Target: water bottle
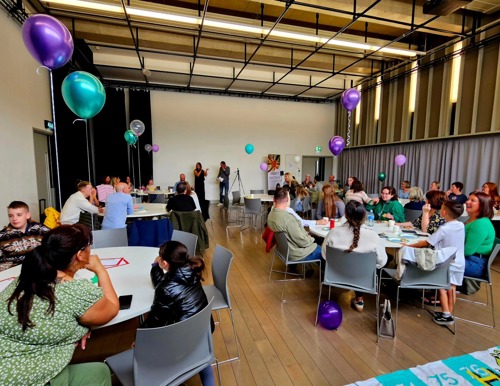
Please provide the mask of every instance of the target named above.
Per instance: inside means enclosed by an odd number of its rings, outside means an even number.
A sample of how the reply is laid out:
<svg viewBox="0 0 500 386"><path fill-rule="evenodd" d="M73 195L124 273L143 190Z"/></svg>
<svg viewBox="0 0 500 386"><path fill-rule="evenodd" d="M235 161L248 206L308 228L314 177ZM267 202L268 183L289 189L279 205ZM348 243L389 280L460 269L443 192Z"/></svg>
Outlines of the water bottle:
<svg viewBox="0 0 500 386"><path fill-rule="evenodd" d="M374 222L375 218L374 214L372 210L370 210L370 211L367 215L367 219L368 225L371 229L374 225Z"/></svg>

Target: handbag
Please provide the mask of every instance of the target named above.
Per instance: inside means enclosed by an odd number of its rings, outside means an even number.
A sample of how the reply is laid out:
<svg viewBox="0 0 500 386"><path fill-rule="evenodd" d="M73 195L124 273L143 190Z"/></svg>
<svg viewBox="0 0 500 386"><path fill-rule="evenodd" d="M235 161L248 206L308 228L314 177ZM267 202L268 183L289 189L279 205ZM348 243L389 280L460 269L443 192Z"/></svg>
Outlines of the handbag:
<svg viewBox="0 0 500 386"><path fill-rule="evenodd" d="M381 303L380 307L382 308L382 313L380 321L379 333L381 337L394 339L395 335L395 328L394 321L392 317L390 300L386 299L383 305Z"/></svg>

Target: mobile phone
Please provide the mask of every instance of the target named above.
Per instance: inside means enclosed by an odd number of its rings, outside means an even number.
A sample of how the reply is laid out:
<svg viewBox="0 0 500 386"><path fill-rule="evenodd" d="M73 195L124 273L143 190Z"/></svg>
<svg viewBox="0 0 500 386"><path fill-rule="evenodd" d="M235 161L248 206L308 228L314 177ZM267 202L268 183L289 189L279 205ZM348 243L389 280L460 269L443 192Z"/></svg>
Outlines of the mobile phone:
<svg viewBox="0 0 500 386"><path fill-rule="evenodd" d="M415 230L407 229L403 229L401 231L404 233L418 234L417 233Z"/></svg>
<svg viewBox="0 0 500 386"><path fill-rule="evenodd" d="M120 305L119 309L122 310L128 309L131 307L132 297L134 296L130 295L124 295L119 297L119 305Z"/></svg>
<svg viewBox="0 0 500 386"><path fill-rule="evenodd" d="M388 237L385 233L381 233L380 232L379 237L384 238L388 238Z"/></svg>

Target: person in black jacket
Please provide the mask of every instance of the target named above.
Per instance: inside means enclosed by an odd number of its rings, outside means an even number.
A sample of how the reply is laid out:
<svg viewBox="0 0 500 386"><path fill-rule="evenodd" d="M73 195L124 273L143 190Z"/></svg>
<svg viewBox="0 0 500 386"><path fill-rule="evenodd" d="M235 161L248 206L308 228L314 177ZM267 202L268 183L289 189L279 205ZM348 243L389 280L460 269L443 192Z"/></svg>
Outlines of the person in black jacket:
<svg viewBox="0 0 500 386"><path fill-rule="evenodd" d="M147 318L141 327L146 328L159 327L176 323L189 318L205 308L209 304L201 284L203 271L205 267L204 261L197 256L190 257L186 245L176 241L168 241L160 246L159 254L152 265L150 274L152 283L155 288L155 294L152 306ZM214 375L210 365L199 372L203 386L210 386L215 385ZM212 333L214 328L212 320Z"/></svg>
<svg viewBox="0 0 500 386"><path fill-rule="evenodd" d="M192 197L186 194L187 190L187 186L185 182L181 182L177 185L176 192L177 194L169 199L167 205L167 211L171 211L171 210L183 212L187 212L196 210L196 205Z"/></svg>

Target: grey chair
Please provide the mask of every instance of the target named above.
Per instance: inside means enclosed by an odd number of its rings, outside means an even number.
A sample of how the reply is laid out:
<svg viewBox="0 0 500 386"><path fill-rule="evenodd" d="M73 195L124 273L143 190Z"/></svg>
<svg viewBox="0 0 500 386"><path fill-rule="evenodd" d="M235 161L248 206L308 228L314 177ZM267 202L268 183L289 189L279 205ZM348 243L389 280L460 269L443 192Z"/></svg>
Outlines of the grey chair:
<svg viewBox="0 0 500 386"><path fill-rule="evenodd" d="M128 246L127 228L119 228L117 229L98 230L92 231L93 241L93 248L119 247L120 246Z"/></svg>
<svg viewBox="0 0 500 386"><path fill-rule="evenodd" d="M165 195L163 194L150 194L149 197L149 202L152 203L160 203L165 204L166 202Z"/></svg>
<svg viewBox="0 0 500 386"><path fill-rule="evenodd" d="M465 224L469 219L471 217L467 215L463 215L461 216L460 216L456 219L459 221Z"/></svg>
<svg viewBox="0 0 500 386"><path fill-rule="evenodd" d="M173 230L172 236L171 240L180 242L186 246L188 250L189 256L195 256L196 254L196 250L198 238L198 236L194 234L183 231L177 230Z"/></svg>
<svg viewBox="0 0 500 386"><path fill-rule="evenodd" d="M251 188L250 193L251 194L264 194L264 190L263 189L253 190Z"/></svg>
<svg viewBox="0 0 500 386"><path fill-rule="evenodd" d="M228 309L230 314L236 347L237 355L226 360L220 361L219 364L230 362L240 358L240 352L235 328L234 319L227 282L233 258L233 253L227 249L217 244L215 250L213 257L212 264L213 285L204 285L203 288L208 298L214 298L212 309L217 311L218 315L219 325L221 320L220 315L220 309Z"/></svg>
<svg viewBox="0 0 500 386"><path fill-rule="evenodd" d="M342 250L335 249L326 245L326 262L323 281L320 286L320 290L318 300L318 305L315 326L318 322L318 315L323 285L329 286L329 290L328 299L330 299L330 291L331 287L335 287L377 295L376 297L377 321L379 318L379 293L377 283L376 261L377 257L376 252L360 253L355 252L347 253ZM379 323L377 323L377 336L379 336Z"/></svg>
<svg viewBox="0 0 500 386"><path fill-rule="evenodd" d="M406 264L405 270L397 288L395 330L397 331L398 319L399 295L400 289L412 289L429 290L448 289L450 288L449 267L454 255L451 258L438 267L431 271L425 271L412 264ZM397 269L383 268L380 273L379 284L379 288L381 288L382 280L390 279L396 281ZM454 334L456 334L456 323L453 323L453 330L449 330ZM422 308L424 308L424 298L422 295ZM384 274L389 277L384 278Z"/></svg>
<svg viewBox="0 0 500 386"><path fill-rule="evenodd" d="M495 237L494 247L488 259L487 268L487 274L485 278L480 278L464 276L464 279L471 279L476 281L476 282L489 284L489 296L488 294L488 290L486 287L486 303L471 300L460 297L457 297L457 300L480 305L489 306L491 309L492 323L491 325L482 323L468 319L456 317L456 319L462 320L467 322L483 326L484 327L494 328L495 326L494 302L493 295L492 280L491 269L491 265L500 252L500 239Z"/></svg>
<svg viewBox="0 0 500 386"><path fill-rule="evenodd" d="M413 221L415 220L422 215L422 210L414 210L406 208L404 208L405 221Z"/></svg>
<svg viewBox="0 0 500 386"><path fill-rule="evenodd" d="M226 194L223 199L223 206L221 209L221 215L223 210L226 214L226 234L229 238L229 234L228 230L231 228L239 228L241 231L241 226L242 226L240 221L241 211L237 206L231 206L229 200L229 198ZM237 210L237 219L235 220L231 220L231 213L233 210ZM236 224L234 225L229 225L231 224Z"/></svg>
<svg viewBox="0 0 500 386"><path fill-rule="evenodd" d="M277 273L284 274L284 278L275 280L283 282L281 297L281 301L285 303L284 295L285 287L287 281L305 280L305 271L303 266L302 273L293 273L288 271L289 266L296 265L302 265L315 262L319 263L321 262L321 258L306 261L300 260L297 261L289 259L289 249L287 237L285 232L275 232L274 235L276 242L275 252L273 255L269 275L269 281L271 281L272 273ZM274 270L274 263L276 258L281 259L285 266L285 271ZM318 284L321 285L321 275L318 275ZM292 278L287 279L287 276L291 276Z"/></svg>
<svg viewBox="0 0 500 386"><path fill-rule="evenodd" d="M261 228L263 228L264 220L267 214L267 213L262 211L262 206L260 198L253 198L244 197L244 202L243 221L247 218L251 219L251 224L256 227L256 220L260 215L261 221Z"/></svg>
<svg viewBox="0 0 500 386"><path fill-rule="evenodd" d="M155 328L137 329L134 348L107 358L105 362L116 376L123 386L149 386L178 385L197 374L215 361L219 373L218 363L214 358L214 353L210 321L213 299L211 299L208 305L202 310L188 319L171 325Z"/></svg>

